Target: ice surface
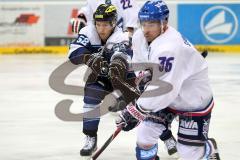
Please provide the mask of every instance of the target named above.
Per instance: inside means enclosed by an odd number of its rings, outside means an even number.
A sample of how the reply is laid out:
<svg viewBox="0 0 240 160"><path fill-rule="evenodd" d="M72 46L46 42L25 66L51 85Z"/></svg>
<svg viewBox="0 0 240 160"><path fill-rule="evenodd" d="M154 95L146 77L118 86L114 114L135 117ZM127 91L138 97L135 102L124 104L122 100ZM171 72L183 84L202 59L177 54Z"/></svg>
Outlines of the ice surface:
<svg viewBox="0 0 240 160"><path fill-rule="evenodd" d="M0 56L0 160L80 160L79 153L84 137L82 133L82 126L81 122L66 122L59 119L55 116L54 110L57 103L64 99L70 99L75 100L71 109L72 113L78 113L82 111L81 97L72 95L65 95L55 92L50 88L48 83L49 77L55 68L67 60L64 56L54 55L44 55L5 55ZM215 107L212 116L209 135L217 139L220 152L222 159L227 160L235 160L240 157L240 153L237 148L240 146L240 111L239 107L240 101L240 55L210 54L207 58L209 65L209 74L215 98ZM119 160L126 159L131 160L135 159L135 130L127 133L121 132L105 151L100 155L99 160ZM103 144L108 137L112 134L115 129L114 120L115 114L109 114L102 117L99 130L99 147ZM84 72L84 68L78 68L67 78L66 83L79 85L83 82L81 76ZM162 142L159 141L159 156L168 158ZM176 134L176 122L174 122L174 134Z"/></svg>

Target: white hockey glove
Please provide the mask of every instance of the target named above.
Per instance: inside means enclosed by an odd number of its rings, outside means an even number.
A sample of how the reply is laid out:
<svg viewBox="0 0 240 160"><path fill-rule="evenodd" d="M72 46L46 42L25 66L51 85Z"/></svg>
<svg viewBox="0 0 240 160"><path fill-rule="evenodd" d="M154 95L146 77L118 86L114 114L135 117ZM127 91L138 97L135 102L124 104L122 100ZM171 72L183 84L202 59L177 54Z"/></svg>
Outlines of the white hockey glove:
<svg viewBox="0 0 240 160"><path fill-rule="evenodd" d="M76 34L78 34L82 28L86 26L87 25L87 21L85 15L82 13L81 12L78 16L78 18L72 18L70 22L72 26L72 32Z"/></svg>
<svg viewBox="0 0 240 160"><path fill-rule="evenodd" d="M149 69L148 69L144 71L140 71L137 76L135 80L135 82L138 87L138 88L140 91L142 93L151 81L152 79L152 71Z"/></svg>
<svg viewBox="0 0 240 160"><path fill-rule="evenodd" d="M144 71L140 71L138 75L139 76L137 76L135 81L136 85L141 86L145 85L152 80L152 71L148 69Z"/></svg>
<svg viewBox="0 0 240 160"><path fill-rule="evenodd" d="M135 105L130 104L120 113L118 118L116 119L116 123L117 127L122 127L122 130L127 131L128 131L134 128L142 121L146 118L149 112L142 110L137 104Z"/></svg>

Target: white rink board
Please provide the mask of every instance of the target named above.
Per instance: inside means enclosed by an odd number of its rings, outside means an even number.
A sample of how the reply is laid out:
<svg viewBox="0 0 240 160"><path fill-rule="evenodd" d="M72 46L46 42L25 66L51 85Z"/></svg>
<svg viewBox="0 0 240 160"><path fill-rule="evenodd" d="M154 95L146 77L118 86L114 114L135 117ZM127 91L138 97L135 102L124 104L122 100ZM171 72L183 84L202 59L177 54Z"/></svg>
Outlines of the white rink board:
<svg viewBox="0 0 240 160"><path fill-rule="evenodd" d="M77 122L64 122L60 120L55 116L54 111L55 106L60 100L68 98L74 99L74 104L70 111L75 112L81 112L81 98L69 95L62 95L52 90L48 84L48 79L51 72L67 59L63 56L51 55L17 55L3 56L0 56L0 145L0 160L80 160L79 153L84 136L81 132L82 128L82 124ZM237 160L240 156L238 149L240 145L240 131L239 127L240 121L239 110L240 98L240 55L210 54L207 58L209 65L209 71L215 99L215 106L212 117L210 128L210 137L214 137L217 139L221 156L223 160ZM99 158L99 160L119 160L126 159L131 160L135 159L135 131L125 133L121 132ZM104 142L115 129L114 120L114 115L108 114L102 118L99 130L99 146L101 146ZM83 81L78 77L83 73L81 69L77 69L67 80L68 83L80 84ZM166 151L164 150L163 143L159 141L159 156L167 157ZM176 134L176 127L173 132Z"/></svg>

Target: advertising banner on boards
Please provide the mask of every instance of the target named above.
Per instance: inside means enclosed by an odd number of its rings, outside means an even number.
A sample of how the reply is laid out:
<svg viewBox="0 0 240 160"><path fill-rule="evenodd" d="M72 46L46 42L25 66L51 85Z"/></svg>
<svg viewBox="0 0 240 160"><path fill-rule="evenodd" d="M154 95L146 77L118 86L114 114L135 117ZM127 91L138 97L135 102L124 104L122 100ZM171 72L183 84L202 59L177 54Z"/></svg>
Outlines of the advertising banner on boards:
<svg viewBox="0 0 240 160"><path fill-rule="evenodd" d="M240 4L178 4L178 30L194 44L197 45L240 45L240 30L239 26L240 16Z"/></svg>
<svg viewBox="0 0 240 160"><path fill-rule="evenodd" d="M5 46L3 47L10 46L43 46L44 44L44 9L42 5L32 4L3 4L0 8L0 33L1 37L0 46Z"/></svg>

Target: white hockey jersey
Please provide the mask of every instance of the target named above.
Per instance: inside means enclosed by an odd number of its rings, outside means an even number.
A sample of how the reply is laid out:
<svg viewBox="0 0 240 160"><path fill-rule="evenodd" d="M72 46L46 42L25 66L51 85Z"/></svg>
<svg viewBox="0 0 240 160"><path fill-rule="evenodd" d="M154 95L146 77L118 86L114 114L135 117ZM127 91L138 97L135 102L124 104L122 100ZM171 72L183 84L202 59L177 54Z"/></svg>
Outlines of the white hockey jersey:
<svg viewBox="0 0 240 160"><path fill-rule="evenodd" d="M167 107L180 111L194 111L202 109L206 107L212 98L212 92L209 84L207 63L198 51L193 47L191 43L184 38L180 33L170 26L169 26L165 33L159 36L149 45L144 37L143 33L141 29L137 30L133 37L133 63L147 63L142 65L149 66L148 63L154 63L157 67L153 67L153 80L158 81L154 86L150 84L145 91L137 101L137 102L143 109L150 110L155 112ZM151 94L151 89L152 91L158 87L158 83L160 86L160 91L158 95L147 97L145 93L148 92ZM163 80L167 86L165 85L166 88L160 85ZM170 90L163 94L161 93L167 90Z"/></svg>
<svg viewBox="0 0 240 160"><path fill-rule="evenodd" d="M93 22L93 14L96 10L99 5L107 2L112 4L117 7L118 19L118 26L125 29L128 27L136 28L138 27L137 23L138 15L139 8L135 0L87 0L87 5L82 8L81 10L86 16L88 24Z"/></svg>

